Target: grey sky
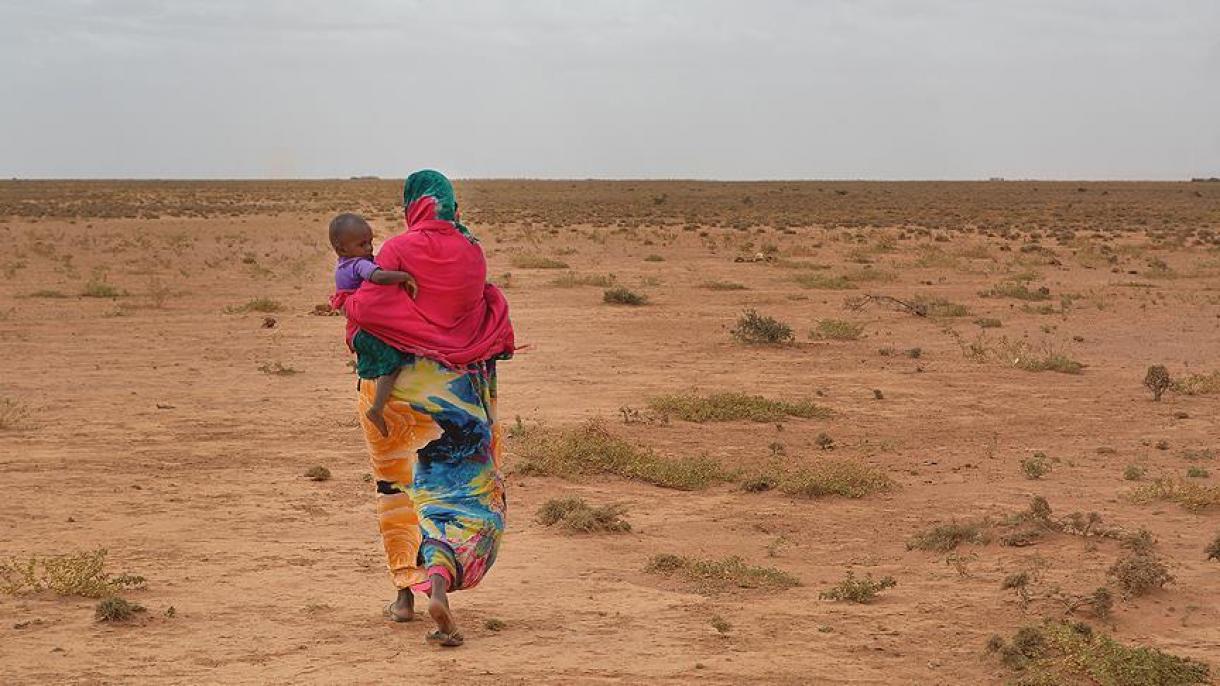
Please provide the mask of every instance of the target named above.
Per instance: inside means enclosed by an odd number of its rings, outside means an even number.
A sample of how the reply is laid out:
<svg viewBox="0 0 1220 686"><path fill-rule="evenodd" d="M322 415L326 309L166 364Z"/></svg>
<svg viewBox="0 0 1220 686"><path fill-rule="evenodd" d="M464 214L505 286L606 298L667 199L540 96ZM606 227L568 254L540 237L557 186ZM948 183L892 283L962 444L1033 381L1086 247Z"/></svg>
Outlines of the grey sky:
<svg viewBox="0 0 1220 686"><path fill-rule="evenodd" d="M433 0L0 0L0 177L308 177L377 174L391 178L428 165L462 177L924 178L1174 178L1220 174L1220 3L1215 0L808 0Z"/></svg>

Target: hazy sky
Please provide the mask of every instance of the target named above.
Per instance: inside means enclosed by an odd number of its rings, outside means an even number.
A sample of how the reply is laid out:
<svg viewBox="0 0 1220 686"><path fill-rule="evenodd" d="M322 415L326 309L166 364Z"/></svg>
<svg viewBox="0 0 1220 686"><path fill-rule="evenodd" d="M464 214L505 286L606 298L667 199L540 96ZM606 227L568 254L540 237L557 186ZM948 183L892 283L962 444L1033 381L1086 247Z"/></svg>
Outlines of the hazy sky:
<svg viewBox="0 0 1220 686"><path fill-rule="evenodd" d="M0 177L310 177L373 174L398 178L419 167L435 167L460 177L932 178L1173 178L1220 174L1220 0L434 0L0 0Z"/></svg>

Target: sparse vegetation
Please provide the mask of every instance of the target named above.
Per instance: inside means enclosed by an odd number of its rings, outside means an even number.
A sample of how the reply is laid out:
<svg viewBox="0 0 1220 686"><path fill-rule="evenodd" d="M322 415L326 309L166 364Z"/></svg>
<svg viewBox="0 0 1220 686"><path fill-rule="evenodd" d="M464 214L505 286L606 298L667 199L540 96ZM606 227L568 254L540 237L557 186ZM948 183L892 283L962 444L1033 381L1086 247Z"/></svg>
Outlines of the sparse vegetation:
<svg viewBox="0 0 1220 686"><path fill-rule="evenodd" d="M302 372L290 366L287 366L277 360L273 362L267 362L263 363L258 366L259 371L269 375L280 376L293 376Z"/></svg>
<svg viewBox="0 0 1220 686"><path fill-rule="evenodd" d="M556 278L549 282L551 286L567 288L583 286L591 286L606 289L610 288L616 285L616 278L614 274L599 275L595 274L589 275L581 275L574 272L569 272Z"/></svg>
<svg viewBox="0 0 1220 686"><path fill-rule="evenodd" d="M974 324L984 329L993 328L998 328L1002 327L1002 320L995 318L978 318L974 320Z"/></svg>
<svg viewBox="0 0 1220 686"><path fill-rule="evenodd" d="M1127 597L1138 597L1159 589L1174 580L1167 567L1149 547L1141 547L1130 550L1113 563L1108 572L1114 579Z"/></svg>
<svg viewBox="0 0 1220 686"><path fill-rule="evenodd" d="M507 628L507 623L497 618L489 618L484 621L484 629L493 632L498 632Z"/></svg>
<svg viewBox="0 0 1220 686"><path fill-rule="evenodd" d="M719 615L713 615L710 621L713 628L719 633L723 635L728 633L732 627L731 623Z"/></svg>
<svg viewBox="0 0 1220 686"><path fill-rule="evenodd" d="M605 290L603 294L603 302L615 305L640 306L648 303L648 298L625 287L617 286Z"/></svg>
<svg viewBox="0 0 1220 686"><path fill-rule="evenodd" d="M259 313L273 313L281 311L283 307L280 303L270 298L260 297L251 300L241 305L228 306L223 310L228 314L235 314L256 312Z"/></svg>
<svg viewBox="0 0 1220 686"><path fill-rule="evenodd" d="M1020 463L1021 469L1027 479L1038 479L1050 472L1052 468L1049 458L1045 453L1039 452L1035 452L1032 456L1022 459Z"/></svg>
<svg viewBox="0 0 1220 686"><path fill-rule="evenodd" d="M1207 559L1220 561L1220 533L1216 537L1204 551L1207 555Z"/></svg>
<svg viewBox="0 0 1220 686"><path fill-rule="evenodd" d="M821 599L862 604L870 603L884 590L895 587L897 583L892 577L887 576L875 581L870 574L862 579L855 578L853 571L848 571L845 579L819 594Z"/></svg>
<svg viewBox="0 0 1220 686"><path fill-rule="evenodd" d="M861 337L865 325L845 320L829 319L823 319L818 322L816 326L810 333L810 337L816 340L855 340Z"/></svg>
<svg viewBox="0 0 1220 686"><path fill-rule="evenodd" d="M622 518L626 508L622 505L612 504L593 507L579 497L551 499L544 503L537 512L538 521L545 526L561 525L568 530L585 533L607 533L626 532L631 530L630 524Z"/></svg>
<svg viewBox="0 0 1220 686"><path fill-rule="evenodd" d="M10 430L19 428L24 425L28 421L30 414L29 408L25 404L9 398L0 398L0 431Z"/></svg>
<svg viewBox="0 0 1220 686"><path fill-rule="evenodd" d="M1178 379L1172 383L1172 389L1179 393L1190 396L1201 395L1210 395L1220 393L1220 370L1209 374L1194 374Z"/></svg>
<svg viewBox="0 0 1220 686"><path fill-rule="evenodd" d="M782 475L775 479L778 489L785 494L812 498L835 495L851 498L861 498L874 493L891 490L894 486L893 481L881 471L865 464L847 459L822 459L815 462L812 466L796 470Z"/></svg>
<svg viewBox="0 0 1220 686"><path fill-rule="evenodd" d="M513 268L522 269L568 269L569 265L563 261L539 255L519 254L512 257L510 263Z"/></svg>
<svg viewBox="0 0 1220 686"><path fill-rule="evenodd" d="M730 480L730 476L714 460L704 457L663 458L650 449L641 448L612 435L599 420L590 420L579 426L565 431L555 431L535 426L524 431L516 438L517 474L549 475L572 479L599 474L611 474L664 487L685 490L701 489L715 482Z"/></svg>
<svg viewBox="0 0 1220 686"><path fill-rule="evenodd" d="M1097 633L1087 624L1048 619L1039 625L1022 627L1008 642L998 635L988 640L987 651L997 655L1004 666L1022 673L1020 684L1031 686L1088 682L1110 686L1183 686L1209 683L1209 668L1205 664L1169 654L1153 648L1125 646L1102 634Z"/></svg>
<svg viewBox="0 0 1220 686"><path fill-rule="evenodd" d="M739 556L731 556L719 560L693 558L671 554L659 554L653 556L644 568L647 572L669 577L677 576L695 584L705 591L721 591L733 588L742 588L772 590L782 590L800 585L797 578L776 568L749 565Z"/></svg>
<svg viewBox="0 0 1220 686"><path fill-rule="evenodd" d="M736 340L747 345L782 345L791 343L795 340L792 328L788 325L772 317L759 314L752 308L742 313L731 333Z"/></svg>
<svg viewBox="0 0 1220 686"><path fill-rule="evenodd" d="M727 291L748 290L744 284L728 281L711 280L700 283L700 288L716 291Z"/></svg>
<svg viewBox="0 0 1220 686"><path fill-rule="evenodd" d="M130 602L119 596L108 596L99 601L95 608L95 620L100 621L118 623L128 621L134 618L137 614L145 612L146 608L136 603Z"/></svg>
<svg viewBox="0 0 1220 686"><path fill-rule="evenodd" d="M1164 392L1173 384L1166 366L1154 365L1148 368L1142 384L1152 392L1154 401L1160 401Z"/></svg>
<svg viewBox="0 0 1220 686"><path fill-rule="evenodd" d="M907 542L907 550L915 549L945 553L952 551L964 543L984 545L991 539L987 531L988 526L986 522L978 521L954 521L934 526L918 533Z"/></svg>
<svg viewBox="0 0 1220 686"><path fill-rule="evenodd" d="M950 318L970 316L970 312L969 308L962 304L949 301L943 298L937 298L920 296L914 299L914 304L924 310L928 316Z"/></svg>
<svg viewBox="0 0 1220 686"><path fill-rule="evenodd" d="M1123 479L1131 481L1136 481L1141 479L1145 476L1146 471L1143 467L1136 465L1128 465L1123 472Z"/></svg>
<svg viewBox="0 0 1220 686"><path fill-rule="evenodd" d="M1024 283L1017 281L1004 281L979 294L983 297L998 297L1009 298L1032 302L1050 300L1050 292L1048 288L1042 287L1031 289Z"/></svg>
<svg viewBox="0 0 1220 686"><path fill-rule="evenodd" d="M315 481L329 481L332 477L330 470L323 466L318 465L310 468L304 473L304 476L309 479Z"/></svg>
<svg viewBox="0 0 1220 686"><path fill-rule="evenodd" d="M804 273L796 275L793 280L801 287L809 289L838 290L846 290L853 289L857 287L855 283L843 276L834 276L817 273Z"/></svg>
<svg viewBox="0 0 1220 686"><path fill-rule="evenodd" d="M1220 486L1211 486L1179 479L1160 478L1141 486L1130 493L1129 497L1136 503L1145 503L1156 501L1165 501L1176 502L1188 511L1197 512L1220 506Z"/></svg>
<svg viewBox="0 0 1220 686"><path fill-rule="evenodd" d="M128 574L113 575L105 571L106 549L98 549L72 554L45 556L32 556L24 561L12 558L5 562L0 562L0 592L7 594L21 594L47 591L63 596L78 596L90 598L98 598L111 595L122 590L143 588L145 581L144 577Z"/></svg>
<svg viewBox="0 0 1220 686"><path fill-rule="evenodd" d="M716 393L704 395L693 392L657 396L648 400L649 407L654 411L683 420L697 423L727 421L780 422L790 417L807 418L824 418L831 415L830 411L809 400L801 400L793 402L768 399L762 396L736 392Z"/></svg>
<svg viewBox="0 0 1220 686"><path fill-rule="evenodd" d="M81 292L82 297L101 298L116 298L124 295L124 292L105 281L104 274L97 274L86 283Z"/></svg>

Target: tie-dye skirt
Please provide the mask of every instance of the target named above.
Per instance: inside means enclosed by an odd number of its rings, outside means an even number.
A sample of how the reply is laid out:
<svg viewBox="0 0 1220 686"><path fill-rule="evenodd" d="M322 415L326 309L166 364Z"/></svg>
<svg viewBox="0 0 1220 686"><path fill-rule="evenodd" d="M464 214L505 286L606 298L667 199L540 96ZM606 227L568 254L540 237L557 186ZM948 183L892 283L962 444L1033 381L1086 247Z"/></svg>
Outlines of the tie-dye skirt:
<svg viewBox="0 0 1220 686"><path fill-rule="evenodd" d="M377 494L377 513L388 565L396 586L428 593L432 574L446 576L451 590L474 588L495 561L505 523L506 497L500 469L500 428L495 417L496 393L495 361L480 363L456 372L422 356L403 365L384 415L390 434L385 438L363 417L373 398L374 384L363 381L359 395L359 413L370 453Z"/></svg>

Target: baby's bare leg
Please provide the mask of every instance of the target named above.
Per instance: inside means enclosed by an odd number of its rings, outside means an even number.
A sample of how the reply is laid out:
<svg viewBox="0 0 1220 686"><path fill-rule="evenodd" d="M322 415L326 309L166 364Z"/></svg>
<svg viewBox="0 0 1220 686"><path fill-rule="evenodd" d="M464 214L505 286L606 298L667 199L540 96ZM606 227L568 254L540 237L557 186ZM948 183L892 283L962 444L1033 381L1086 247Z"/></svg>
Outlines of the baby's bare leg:
<svg viewBox="0 0 1220 686"><path fill-rule="evenodd" d="M379 431L383 437L388 436L388 427L384 418L384 411L386 404L390 398L400 370L396 370L392 373L376 378L375 383L375 394L370 407L366 413L366 417Z"/></svg>

